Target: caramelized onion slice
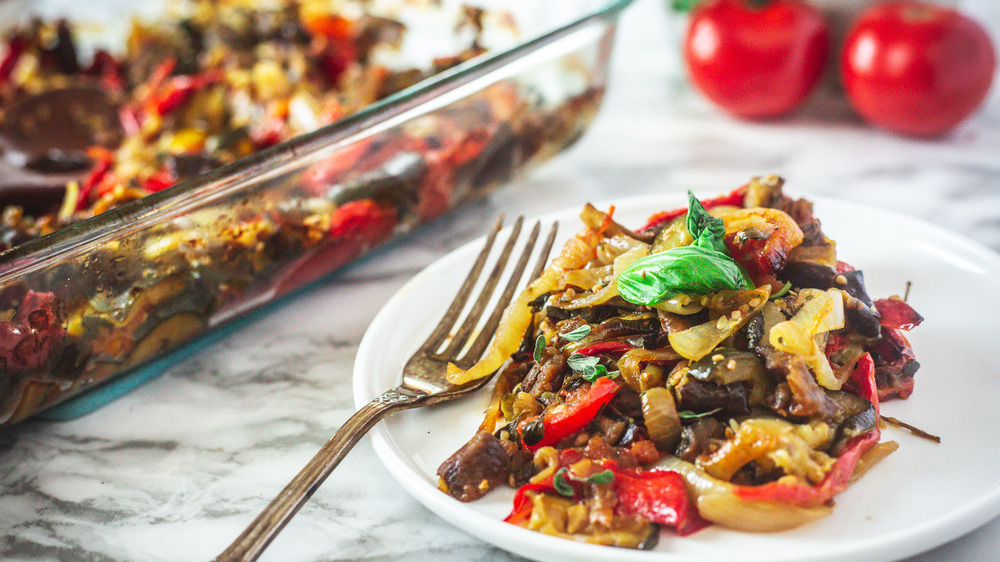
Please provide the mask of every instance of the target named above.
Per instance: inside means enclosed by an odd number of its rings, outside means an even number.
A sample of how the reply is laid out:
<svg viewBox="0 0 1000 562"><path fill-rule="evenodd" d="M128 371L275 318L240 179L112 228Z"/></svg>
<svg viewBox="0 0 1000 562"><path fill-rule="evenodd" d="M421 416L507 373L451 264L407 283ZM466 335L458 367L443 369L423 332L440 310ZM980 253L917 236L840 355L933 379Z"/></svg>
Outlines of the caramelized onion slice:
<svg viewBox="0 0 1000 562"><path fill-rule="evenodd" d="M671 391L663 386L647 389L641 396L641 402L644 424L652 441L660 451L670 452L675 449L680 439L682 428L675 401Z"/></svg>
<svg viewBox="0 0 1000 562"><path fill-rule="evenodd" d="M756 289L734 292L734 302L738 303L730 312L710 321L676 333L671 333L668 337L671 345L681 356L692 361L697 361L709 354L721 343L747 323L751 317L758 313L767 302L770 294L770 285L764 285Z"/></svg>
<svg viewBox="0 0 1000 562"><path fill-rule="evenodd" d="M762 501L746 500L739 497L733 492L734 485L711 477L692 464L669 455L659 463L658 467L676 471L684 477L690 496L696 503L700 515L708 521L732 529L751 532L771 532L787 530L827 516L833 511L830 506L806 507Z"/></svg>
<svg viewBox="0 0 1000 562"><path fill-rule="evenodd" d="M825 334L844 327L844 314L843 295L838 289L832 289L824 291L816 289L803 289L798 298L806 300L793 317L772 327L768 336L770 344L779 351L803 357L816 377L818 383L827 389L839 390L844 381L835 375L824 352L825 344Z"/></svg>
<svg viewBox="0 0 1000 562"><path fill-rule="evenodd" d="M617 279L626 268L638 259L648 254L648 248L643 244L632 248L615 258L613 264L613 276L610 282L598 290L586 293L562 306L570 311L594 306L605 303L619 295ZM560 276L560 281L565 282L566 274ZM564 289L565 285L561 284L559 288Z"/></svg>

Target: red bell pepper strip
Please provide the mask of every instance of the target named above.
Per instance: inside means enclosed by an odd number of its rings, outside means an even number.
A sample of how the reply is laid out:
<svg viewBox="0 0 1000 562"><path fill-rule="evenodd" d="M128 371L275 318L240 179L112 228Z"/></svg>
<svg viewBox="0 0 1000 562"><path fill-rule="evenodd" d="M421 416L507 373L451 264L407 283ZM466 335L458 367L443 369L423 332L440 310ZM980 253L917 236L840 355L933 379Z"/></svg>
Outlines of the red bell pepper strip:
<svg viewBox="0 0 1000 562"><path fill-rule="evenodd" d="M882 326L908 331L917 326L923 321L923 317L918 313L906 302L898 298L891 298L887 299L878 299L873 302L880 315L880 322Z"/></svg>
<svg viewBox="0 0 1000 562"><path fill-rule="evenodd" d="M322 195L334 185L343 179L343 175L356 166L361 158L371 150L373 142L372 136L357 142L353 142L326 158L309 167L302 175L302 184L310 195Z"/></svg>
<svg viewBox="0 0 1000 562"><path fill-rule="evenodd" d="M757 287L765 282L776 281L775 273L783 268L787 260L787 250L781 243L775 243L773 238L758 240L739 236L739 233L731 233L724 237L725 244L734 260L744 267Z"/></svg>
<svg viewBox="0 0 1000 562"><path fill-rule="evenodd" d="M581 355L592 356L606 353L615 354L622 354L636 347L625 342L611 341L604 341L584 346L574 352Z"/></svg>
<svg viewBox="0 0 1000 562"><path fill-rule="evenodd" d="M144 189L150 192L158 192L170 187L178 182L178 178L168 169L165 168L160 170L145 180L143 184Z"/></svg>
<svg viewBox="0 0 1000 562"><path fill-rule="evenodd" d="M723 206L735 206L742 207L747 187L748 186L744 185L727 194L712 198L701 200L702 205L706 210L714 207ZM639 229L640 232L644 230L660 226L688 212L688 207L684 207L668 211L662 211L651 216L647 221L646 225Z"/></svg>
<svg viewBox="0 0 1000 562"><path fill-rule="evenodd" d="M801 507L817 507L823 505L846 488L860 457L880 441L880 430L876 428L868 432L853 438L848 442L845 452L839 456L823 481L814 486L802 483L791 484L778 482L773 482L759 486L733 486L734 493L740 498L750 501L762 501L783 504L789 504Z"/></svg>
<svg viewBox="0 0 1000 562"><path fill-rule="evenodd" d="M859 396L867 400L873 404L877 416L880 414L879 398L877 385L875 379L875 368L874 361L869 353L864 353L856 362L855 367L849 377L849 379L857 390Z"/></svg>
<svg viewBox="0 0 1000 562"><path fill-rule="evenodd" d="M493 130L477 129L463 134L463 136L457 139L449 140L447 144L442 147L445 156L444 161L452 166L456 168L470 162L479 156L489 143L496 133Z"/></svg>
<svg viewBox="0 0 1000 562"><path fill-rule="evenodd" d="M398 211L393 207L383 206L371 200L366 199L347 202L337 208L331 218L330 234L334 237L341 238L357 238L369 243L376 243L386 238L391 233L397 222Z"/></svg>
<svg viewBox="0 0 1000 562"><path fill-rule="evenodd" d="M165 90L159 93L152 102L152 108L155 114L161 115L165 115L173 111L183 103L194 93L196 84L194 80L187 76L176 76L169 81Z"/></svg>
<svg viewBox="0 0 1000 562"><path fill-rule="evenodd" d="M170 58L159 64L152 72L145 85L147 93L133 105L128 106L121 112L123 124L127 131L132 131L148 116L153 115L164 116L174 111L188 100L198 91L207 86L220 80L222 76L221 72L211 71L196 75L184 75L170 76L176 65L176 59Z"/></svg>
<svg viewBox="0 0 1000 562"><path fill-rule="evenodd" d="M602 377L597 379L580 401L555 407L554 411L545 412L542 420L543 428L543 435L540 441L532 445L524 445L527 450L534 451L542 447L554 445L564 438L584 427L597 415L601 408L613 398L619 389L619 385L607 377ZM525 424L532 421L538 417L523 421L519 430L523 430Z"/></svg>
<svg viewBox="0 0 1000 562"><path fill-rule="evenodd" d="M107 148L95 146L88 151L88 155L94 162L90 172L85 179L81 182L77 199L75 210L81 211L87 208L90 204L91 199L100 184L111 172L114 162L114 156Z"/></svg>
<svg viewBox="0 0 1000 562"><path fill-rule="evenodd" d="M189 100L196 92L219 80L222 76L217 72L209 72L191 76L183 75L175 76L169 79L162 89L159 89L149 102L148 108L160 116L167 115Z"/></svg>
<svg viewBox="0 0 1000 562"><path fill-rule="evenodd" d="M532 503L526 494L530 492L537 492L544 493L551 492L558 493L553 483L555 473L542 480L521 486L517 491L513 500L513 507L511 513L503 520L509 523L521 525L529 519L532 511ZM560 452L557 465L560 469L574 464L584 458L581 453L573 449L565 449ZM617 469L617 462L610 460L605 460L600 463L604 468Z"/></svg>
<svg viewBox="0 0 1000 562"><path fill-rule="evenodd" d="M632 471L616 471L613 483L614 490L619 502L614 510L617 515L639 515L659 524L675 527L679 536L686 536L709 525L707 521L701 518L688 495L684 477L677 472L665 470L651 470L642 472Z"/></svg>
<svg viewBox="0 0 1000 562"><path fill-rule="evenodd" d="M173 71L176 66L176 58L168 58L157 65L150 73L149 78L146 82L147 94L147 100L155 94L168 80Z"/></svg>
<svg viewBox="0 0 1000 562"><path fill-rule="evenodd" d="M614 475L611 485L618 502L613 510L617 516L639 515L653 522L674 527L680 536L686 536L707 526L709 522L700 517L688 494L683 476L673 471L661 470L641 471L619 470L613 461L605 461L599 464ZM533 507L529 493L543 493L560 494L553 483L554 478L550 476L544 480L522 486L515 494L511 512L503 521L524 526L532 515ZM572 465L565 457L560 457L560 467ZM578 489L573 497L579 499Z"/></svg>
<svg viewBox="0 0 1000 562"><path fill-rule="evenodd" d="M523 526L530 517L533 509L532 501L527 495L528 492L548 492L556 490L551 482L553 478L549 477L547 479L537 483L526 484L518 489L513 500L512 512L504 519L505 522Z"/></svg>

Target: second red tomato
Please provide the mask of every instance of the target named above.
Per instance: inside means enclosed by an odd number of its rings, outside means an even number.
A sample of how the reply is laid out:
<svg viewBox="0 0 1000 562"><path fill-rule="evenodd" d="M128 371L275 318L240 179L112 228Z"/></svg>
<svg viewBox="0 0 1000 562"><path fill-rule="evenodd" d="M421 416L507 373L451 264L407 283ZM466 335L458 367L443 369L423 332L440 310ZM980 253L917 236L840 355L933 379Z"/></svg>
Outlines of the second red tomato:
<svg viewBox="0 0 1000 562"><path fill-rule="evenodd" d="M950 131L979 108L990 90L996 67L996 53L989 34L978 22L949 7L922 1L902 0L878 3L862 14L845 40L841 70L847 97L859 114L869 122L892 131L915 136L938 136Z"/></svg>
<svg viewBox="0 0 1000 562"><path fill-rule="evenodd" d="M828 27L821 12L803 0L708 0L698 4L692 11L683 46L683 55L691 82L707 98L731 114L747 118L768 118L788 113L802 103L816 86L824 72L830 43Z"/></svg>

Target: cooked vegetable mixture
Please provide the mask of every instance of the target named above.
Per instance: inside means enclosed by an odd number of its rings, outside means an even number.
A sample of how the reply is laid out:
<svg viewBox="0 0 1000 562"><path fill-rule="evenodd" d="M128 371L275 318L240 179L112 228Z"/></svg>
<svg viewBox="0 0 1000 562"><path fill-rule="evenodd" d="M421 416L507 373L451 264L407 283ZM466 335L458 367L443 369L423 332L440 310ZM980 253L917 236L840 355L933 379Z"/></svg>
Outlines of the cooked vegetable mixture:
<svg viewBox="0 0 1000 562"><path fill-rule="evenodd" d="M507 311L486 358L470 369L452 374L457 383L499 372L489 408L478 433L438 469L440 489L463 501L474 501L500 485L517 488L508 522L548 534L619 546L647 549L655 544L662 525L683 536L712 524L750 532L788 529L831 513L834 495L897 446L880 440L879 402L910 396L918 364L903 333L923 320L901 297L873 300L866 291L862 272L841 261L807 201L783 194L781 177L755 178L728 195L700 201L690 194L688 208L656 214L639 230L630 230L589 204L582 211L583 228Z"/></svg>
<svg viewBox="0 0 1000 562"><path fill-rule="evenodd" d="M5 209L0 231L0 250L168 187L337 120L440 71L483 52L476 39L464 50L436 61L433 68L390 68L375 55L400 45L406 28L401 22L349 9L346 3L322 1L267 3L244 0L188 0L179 9L184 16L147 23L133 21L123 52L100 50L85 55L75 27L65 20L36 22L12 32L0 52L0 150L8 167L0 172L2 188L20 188L0 199ZM455 23L476 30L481 12L469 9L467 21Z"/></svg>
<svg viewBox="0 0 1000 562"><path fill-rule="evenodd" d="M188 0L179 15L148 23L134 22L123 52L86 50L72 21L39 21L12 31L0 49L0 364L0 426L12 424L162 355L243 313L329 273L388 240L436 218L471 198L482 196L522 169L549 157L576 140L591 122L603 95L603 80L574 80L562 91L543 91L536 79L503 76L456 100L419 106L420 115L358 131L356 141L319 149L276 153L282 166L261 166L252 154L345 117L394 92L483 52L482 31L517 31L505 15L466 7L453 14L432 3L412 3L421 9L407 15L414 25L446 16L456 31L454 51L428 62L428 68L389 67L386 52L407 57L406 26L368 11L372 3L323 0L260 2L253 0ZM171 186L237 160L246 165L215 184ZM576 58L538 70L540 76L582 77ZM61 240L63 252L50 252L52 240Z"/></svg>

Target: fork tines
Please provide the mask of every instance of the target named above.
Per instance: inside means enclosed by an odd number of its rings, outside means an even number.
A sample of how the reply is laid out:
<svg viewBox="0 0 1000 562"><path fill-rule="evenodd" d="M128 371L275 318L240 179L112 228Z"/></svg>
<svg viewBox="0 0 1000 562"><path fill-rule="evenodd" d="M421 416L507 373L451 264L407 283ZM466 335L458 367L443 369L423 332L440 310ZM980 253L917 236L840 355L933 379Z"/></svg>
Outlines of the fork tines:
<svg viewBox="0 0 1000 562"><path fill-rule="evenodd" d="M455 333L451 335L484 269L497 237L503 226L503 216L497 219L487 238L486 243L474 263L472 269L442 319L426 342L423 351L444 358L448 358L460 368L468 368L479 359L497 328L504 310L512 299L522 279L542 227L539 222L535 223L524 243L520 256L510 271L506 286L494 304L491 314L481 326L479 324L510 259L522 230L524 218L519 216L510 229L510 233L490 273L483 282L479 295ZM554 242L558 224L553 223L537 262L530 272L529 281L538 277L544 269L547 257ZM479 332L473 341L468 341L477 328ZM437 352L447 341L447 348Z"/></svg>

